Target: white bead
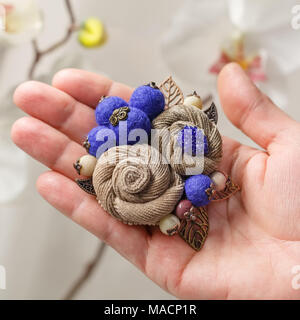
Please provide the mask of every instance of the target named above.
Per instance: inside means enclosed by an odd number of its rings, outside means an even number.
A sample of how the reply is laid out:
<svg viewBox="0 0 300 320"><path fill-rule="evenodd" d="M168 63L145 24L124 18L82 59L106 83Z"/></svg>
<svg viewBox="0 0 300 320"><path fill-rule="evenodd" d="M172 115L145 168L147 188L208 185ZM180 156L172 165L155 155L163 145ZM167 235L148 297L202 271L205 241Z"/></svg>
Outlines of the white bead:
<svg viewBox="0 0 300 320"><path fill-rule="evenodd" d="M218 171L216 171L209 176L214 184L215 190L220 191L224 190L226 185L226 180L227 180L224 174Z"/></svg>
<svg viewBox="0 0 300 320"><path fill-rule="evenodd" d="M168 214L168 215L161 219L159 223L159 227L162 233L166 235L173 235L178 232L177 231L180 225L180 221L177 216L176 216L172 214Z"/></svg>
<svg viewBox="0 0 300 320"><path fill-rule="evenodd" d="M94 170L97 162L97 158L91 155L83 155L79 160L79 165L81 165L80 172L80 174L88 177L92 176Z"/></svg>
<svg viewBox="0 0 300 320"><path fill-rule="evenodd" d="M184 100L184 105L190 106L194 106L200 109L202 109L202 101L200 97L195 95L190 95L192 96L187 96Z"/></svg>

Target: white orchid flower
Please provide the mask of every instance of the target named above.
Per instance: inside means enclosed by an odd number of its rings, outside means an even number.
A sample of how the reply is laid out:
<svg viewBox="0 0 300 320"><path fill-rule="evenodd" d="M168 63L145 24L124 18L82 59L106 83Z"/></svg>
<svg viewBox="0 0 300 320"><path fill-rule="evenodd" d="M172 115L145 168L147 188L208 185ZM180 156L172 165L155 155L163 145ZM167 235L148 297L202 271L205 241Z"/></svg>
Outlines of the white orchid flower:
<svg viewBox="0 0 300 320"><path fill-rule="evenodd" d="M33 39L37 36L41 29L43 24L41 12L40 11L36 0L0 0L0 44L4 44L15 45L23 43L29 41Z"/></svg>

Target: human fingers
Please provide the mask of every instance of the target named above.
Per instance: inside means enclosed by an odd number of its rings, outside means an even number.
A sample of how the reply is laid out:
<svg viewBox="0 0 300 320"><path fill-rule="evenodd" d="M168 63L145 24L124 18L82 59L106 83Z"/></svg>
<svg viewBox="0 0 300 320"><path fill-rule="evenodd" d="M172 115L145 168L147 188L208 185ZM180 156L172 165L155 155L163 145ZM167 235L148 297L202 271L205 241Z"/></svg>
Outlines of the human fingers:
<svg viewBox="0 0 300 320"><path fill-rule="evenodd" d="M14 100L17 106L18 106L29 115L43 121L53 127L59 130L65 134L71 139L81 144L85 140L86 136L91 129L96 126L96 123L93 109L77 101L66 93L46 84L34 81L30 81L22 84L16 89L14 96Z"/></svg>
<svg viewBox="0 0 300 320"><path fill-rule="evenodd" d="M15 144L31 156L51 169L61 173L70 178L75 178L77 174L72 165L78 158L86 153L83 147L71 140L61 132L37 119L29 117L25 117L16 121L12 128L11 135Z"/></svg>
<svg viewBox="0 0 300 320"><path fill-rule="evenodd" d="M254 141L263 148L269 150L271 146L277 143L285 143L295 128L300 125L292 119L275 105L266 95L261 92L249 78L239 65L232 63L225 66L221 72L218 79L218 88L222 106L227 116L232 123L250 137Z"/></svg>
<svg viewBox="0 0 300 320"><path fill-rule="evenodd" d="M43 174L38 178L37 185L38 190L45 200L72 220L110 245L139 268L144 271L148 242L147 237L149 236L144 228L139 226L128 226L110 216L97 202L93 196L88 195L82 190L71 180L62 174L52 171Z"/></svg>
<svg viewBox="0 0 300 320"><path fill-rule="evenodd" d="M67 93L75 99L80 102L94 108L96 107L99 101L102 96L118 96L128 101L132 93L133 89L121 83L115 82L108 78L101 75L83 70L75 69L63 69L57 73L54 77L52 82L53 86Z"/></svg>

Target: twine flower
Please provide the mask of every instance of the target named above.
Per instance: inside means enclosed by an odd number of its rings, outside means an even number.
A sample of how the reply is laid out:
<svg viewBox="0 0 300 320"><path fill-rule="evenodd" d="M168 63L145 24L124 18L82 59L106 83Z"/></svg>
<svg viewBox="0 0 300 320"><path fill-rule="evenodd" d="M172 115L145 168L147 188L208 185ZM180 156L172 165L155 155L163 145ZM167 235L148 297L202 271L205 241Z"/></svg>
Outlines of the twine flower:
<svg viewBox="0 0 300 320"><path fill-rule="evenodd" d="M98 201L106 211L116 218L128 224L147 225L156 225L165 216L171 213L182 196L184 185L181 178L167 163L160 153L154 148L148 145L142 145L138 144L131 146L123 145L112 148L102 154L97 163L93 175L93 184Z"/></svg>
<svg viewBox="0 0 300 320"><path fill-rule="evenodd" d="M159 148L160 150L170 162L171 167L180 175L209 174L216 170L221 159L222 155L222 139L216 125L211 121L209 119L205 113L196 107L188 105L176 105L162 112L152 123L154 129L160 129L156 132L160 137L161 143ZM180 144L178 144L178 137L183 131L187 127L195 128L203 132L205 139L202 144L203 148L203 152L195 156L183 150Z"/></svg>

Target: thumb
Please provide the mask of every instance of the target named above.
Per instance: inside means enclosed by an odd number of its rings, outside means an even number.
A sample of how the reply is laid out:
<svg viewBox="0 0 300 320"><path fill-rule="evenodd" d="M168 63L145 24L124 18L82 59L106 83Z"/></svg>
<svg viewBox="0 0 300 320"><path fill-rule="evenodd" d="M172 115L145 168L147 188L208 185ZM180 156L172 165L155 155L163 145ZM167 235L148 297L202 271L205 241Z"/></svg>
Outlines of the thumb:
<svg viewBox="0 0 300 320"><path fill-rule="evenodd" d="M239 65L235 63L230 63L223 68L218 77L218 89L222 106L226 115L233 124L251 138L255 142L263 148L268 149L275 143L286 142L286 137L290 136L289 131L295 128L299 134L299 124L276 106L267 96L260 91L250 79Z"/></svg>

